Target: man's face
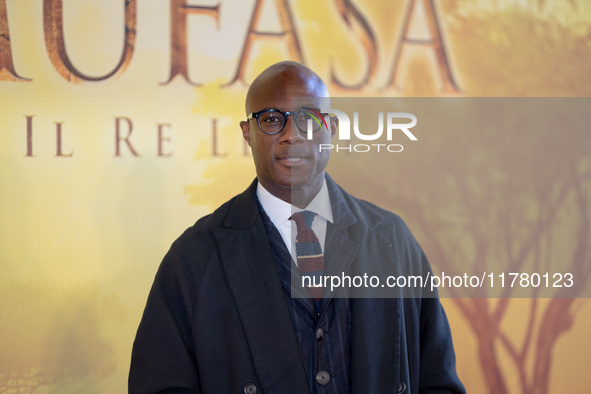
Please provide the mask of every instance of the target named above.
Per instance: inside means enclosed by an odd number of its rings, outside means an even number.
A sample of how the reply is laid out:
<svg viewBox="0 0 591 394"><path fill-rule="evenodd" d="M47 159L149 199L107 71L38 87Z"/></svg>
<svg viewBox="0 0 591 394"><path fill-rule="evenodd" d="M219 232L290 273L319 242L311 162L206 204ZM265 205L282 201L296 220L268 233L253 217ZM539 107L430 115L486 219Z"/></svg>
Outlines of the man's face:
<svg viewBox="0 0 591 394"><path fill-rule="evenodd" d="M274 195L287 201L291 201L289 194L296 190L310 191L314 194L319 190L324 179L324 171L329 158L329 150L319 151L319 144L330 144L332 137L331 132L324 127L313 133L313 140L308 140L306 134L300 131L292 120L292 116L288 116L283 130L277 134L269 135L262 132L259 127L255 118L241 124L244 137L251 147L258 179L265 188ZM291 111L291 99L295 97L310 97L309 102L305 107L320 108L320 101L317 97L326 97L328 93L324 84L316 80L312 81L300 72L287 70L264 80L256 85L256 89L250 94L247 109L249 113L272 108L286 112Z"/></svg>

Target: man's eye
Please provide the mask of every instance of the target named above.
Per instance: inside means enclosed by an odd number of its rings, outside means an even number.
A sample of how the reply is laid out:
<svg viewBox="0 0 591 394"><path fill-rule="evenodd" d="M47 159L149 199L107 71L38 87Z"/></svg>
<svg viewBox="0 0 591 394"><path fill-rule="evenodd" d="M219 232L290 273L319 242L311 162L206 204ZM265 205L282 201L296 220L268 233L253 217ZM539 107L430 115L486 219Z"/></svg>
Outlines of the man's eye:
<svg viewBox="0 0 591 394"><path fill-rule="evenodd" d="M308 113L300 113L297 118L297 121L300 122L306 122L311 119L313 119L312 115Z"/></svg>
<svg viewBox="0 0 591 394"><path fill-rule="evenodd" d="M279 117L274 116L272 116L265 118L263 121L267 123L278 123L282 121L278 118Z"/></svg>

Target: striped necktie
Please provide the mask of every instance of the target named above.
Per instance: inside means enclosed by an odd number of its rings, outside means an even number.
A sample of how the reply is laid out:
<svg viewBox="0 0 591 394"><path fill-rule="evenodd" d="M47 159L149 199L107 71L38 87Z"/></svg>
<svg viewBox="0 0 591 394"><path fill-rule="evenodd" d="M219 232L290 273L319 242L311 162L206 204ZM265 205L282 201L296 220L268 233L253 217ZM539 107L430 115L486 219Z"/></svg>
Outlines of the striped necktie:
<svg viewBox="0 0 591 394"><path fill-rule="evenodd" d="M316 214L311 211L302 211L293 214L290 219L295 221L297 230L296 241L296 253L299 270L302 276L307 276L311 278L311 282L313 286L309 286L310 295L313 300L317 310L319 313L321 303L322 293L322 287L318 286L314 286L314 284L321 284L321 280L324 270L324 256L318 239L311 227Z"/></svg>

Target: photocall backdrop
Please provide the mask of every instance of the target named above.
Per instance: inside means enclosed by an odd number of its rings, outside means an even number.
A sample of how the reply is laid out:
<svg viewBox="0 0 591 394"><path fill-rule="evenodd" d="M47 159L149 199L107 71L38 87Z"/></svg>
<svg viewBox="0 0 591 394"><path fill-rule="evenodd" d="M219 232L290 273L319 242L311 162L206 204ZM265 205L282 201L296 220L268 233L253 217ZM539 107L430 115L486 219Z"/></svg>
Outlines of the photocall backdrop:
<svg viewBox="0 0 591 394"><path fill-rule="evenodd" d="M145 0L0 0L0 265L0 393L125 392L132 343L157 266L175 238L198 219L246 187L254 177L254 165L237 123L245 118L244 99L250 81L268 65L288 58L308 65L324 79L334 97L485 97L506 98L518 107L533 102L513 98L560 97L575 103L556 128L525 122L519 132L505 132L489 127L495 121L485 114L469 135L427 127L402 152L371 155L376 161L356 167L358 156L334 153L329 172L351 192L402 215L424 248L437 273L460 259L491 269L513 262L531 274L558 261L565 270L576 270L575 281L590 282L591 183L590 139L584 128L573 127L587 103L578 98L591 94L591 4L583 0L503 0L307 1L269 0L167 1ZM512 298L509 292L505 298L443 298L454 336L459 373L470 393L585 393L589 386L591 306L586 298Z"/></svg>

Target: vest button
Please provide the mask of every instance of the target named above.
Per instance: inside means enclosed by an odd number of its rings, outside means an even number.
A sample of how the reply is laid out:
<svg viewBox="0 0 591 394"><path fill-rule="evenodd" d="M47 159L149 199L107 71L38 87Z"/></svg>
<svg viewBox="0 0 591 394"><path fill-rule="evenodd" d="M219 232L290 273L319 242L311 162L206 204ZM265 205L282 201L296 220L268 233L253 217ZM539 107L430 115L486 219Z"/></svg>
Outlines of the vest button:
<svg viewBox="0 0 591 394"><path fill-rule="evenodd" d="M316 378L317 383L321 385L325 385L329 383L330 379L330 376L327 371L322 370L317 373Z"/></svg>
<svg viewBox="0 0 591 394"><path fill-rule="evenodd" d="M257 392L257 388L255 384L253 383L248 383L244 385L244 390L243 390L245 394L256 394Z"/></svg>
<svg viewBox="0 0 591 394"><path fill-rule="evenodd" d="M399 382L397 390L397 393L400 394L406 392L406 384L403 382Z"/></svg>
<svg viewBox="0 0 591 394"><path fill-rule="evenodd" d="M316 332L316 337L317 341L322 341L324 337L325 332L321 329L323 328L318 328L318 330Z"/></svg>

